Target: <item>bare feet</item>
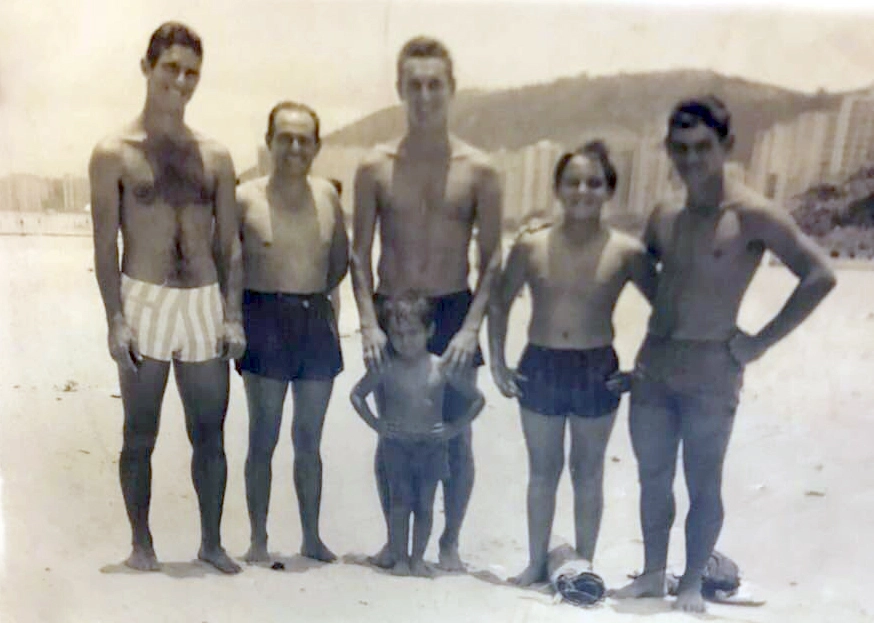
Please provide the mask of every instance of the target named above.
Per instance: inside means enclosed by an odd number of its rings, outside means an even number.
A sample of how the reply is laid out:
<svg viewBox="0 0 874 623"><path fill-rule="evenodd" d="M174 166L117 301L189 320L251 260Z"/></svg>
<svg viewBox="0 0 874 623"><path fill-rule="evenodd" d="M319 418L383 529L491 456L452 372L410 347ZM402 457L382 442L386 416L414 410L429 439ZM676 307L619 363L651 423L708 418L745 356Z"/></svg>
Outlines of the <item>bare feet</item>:
<svg viewBox="0 0 874 623"><path fill-rule="evenodd" d="M242 570L240 566L229 557L223 548L219 547L212 549L201 548L198 554L198 559L211 565L220 571L227 574L234 574L238 573Z"/></svg>
<svg viewBox="0 0 874 623"><path fill-rule="evenodd" d="M153 548L151 545L134 545L129 557L125 560L124 564L130 568L141 571L160 571L160 566Z"/></svg>
<svg viewBox="0 0 874 623"><path fill-rule="evenodd" d="M328 563L335 562L337 559L336 555L330 550L320 540L310 544L305 543L301 549L301 556Z"/></svg>
<svg viewBox="0 0 874 623"><path fill-rule="evenodd" d="M673 605L673 609L685 612L698 613L702 613L706 612L706 605L702 595L700 583L696 583L684 586L681 581L677 594L677 598Z"/></svg>
<svg viewBox="0 0 874 623"><path fill-rule="evenodd" d="M425 578L435 578L435 572L433 568L422 560L412 560L410 566L410 571L413 576Z"/></svg>
<svg viewBox="0 0 874 623"><path fill-rule="evenodd" d="M386 569L391 569L394 565L394 561L389 548L388 543L375 555L367 558L367 562L379 568Z"/></svg>
<svg viewBox="0 0 874 623"><path fill-rule="evenodd" d="M244 561L251 564L254 563L266 563L270 562L270 556L269 556L266 543L252 543L249 549L244 556Z"/></svg>
<svg viewBox="0 0 874 623"><path fill-rule="evenodd" d="M665 575L664 571L654 572L644 573L636 578L630 583L620 589L608 591L608 596L618 599L633 599L653 597L658 598L666 596Z"/></svg>
<svg viewBox="0 0 874 623"><path fill-rule="evenodd" d="M465 571L466 568L460 557L457 543L448 543L441 539L439 544L438 567L444 571L457 572Z"/></svg>
<svg viewBox="0 0 874 623"><path fill-rule="evenodd" d="M409 576L411 573L411 569L409 563L406 561L400 561L395 563L390 569L391 573L396 576Z"/></svg>
<svg viewBox="0 0 874 623"><path fill-rule="evenodd" d="M537 583L542 583L548 581L547 565L545 563L539 564L532 563L527 567L518 575L509 579L509 582L518 586L527 587Z"/></svg>

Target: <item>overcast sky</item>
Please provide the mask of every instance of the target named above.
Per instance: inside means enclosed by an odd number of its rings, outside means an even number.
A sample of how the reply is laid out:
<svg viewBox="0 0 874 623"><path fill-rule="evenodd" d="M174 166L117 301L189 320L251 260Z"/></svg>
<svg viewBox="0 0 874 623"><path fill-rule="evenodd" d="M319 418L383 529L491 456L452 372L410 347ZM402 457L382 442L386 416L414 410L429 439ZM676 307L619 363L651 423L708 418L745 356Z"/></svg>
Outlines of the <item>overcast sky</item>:
<svg viewBox="0 0 874 623"><path fill-rule="evenodd" d="M163 21L174 18L189 23L204 37L205 57L202 78L188 111L189 124L229 146L239 171L253 164L268 110L278 99L298 99L312 104L321 114L327 132L396 101L393 87L395 54L406 39L419 33L442 37L454 54L460 87L498 88L541 82L585 72L597 75L688 67L703 68L806 91L852 89L874 84L874 8L844 0L736 0L705 11L690 9L677 2L605 2L410 0L109 0L1 0L0 5L0 173L31 172L48 175L84 174L91 148L98 139L140 112L145 84L138 67L150 34ZM829 10L810 7L828 3Z"/></svg>

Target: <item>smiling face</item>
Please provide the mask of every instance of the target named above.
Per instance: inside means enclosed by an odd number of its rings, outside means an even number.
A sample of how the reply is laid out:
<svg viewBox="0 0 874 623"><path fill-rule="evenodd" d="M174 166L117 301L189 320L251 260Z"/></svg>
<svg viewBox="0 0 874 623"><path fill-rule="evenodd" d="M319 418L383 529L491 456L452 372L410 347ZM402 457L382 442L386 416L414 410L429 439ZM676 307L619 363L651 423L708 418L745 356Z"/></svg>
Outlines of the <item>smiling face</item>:
<svg viewBox="0 0 874 623"><path fill-rule="evenodd" d="M721 141L716 131L702 122L691 127L679 128L671 128L666 141L666 148L679 176L689 186L694 187L703 185L721 175L733 143L731 135Z"/></svg>
<svg viewBox="0 0 874 623"><path fill-rule="evenodd" d="M426 326L419 318L407 318L393 319L387 326L387 336L392 347L398 357L404 360L412 360L422 356L427 352L427 344L434 328Z"/></svg>
<svg viewBox="0 0 874 623"><path fill-rule="evenodd" d="M449 104L455 91L447 60L437 57L409 57L401 62L397 85L398 93L406 109L408 121L411 127L424 128L434 128L447 124Z"/></svg>
<svg viewBox="0 0 874 623"><path fill-rule="evenodd" d="M576 154L567 163L562 173L556 188L556 194L562 205L566 218L577 220L599 218L603 205L612 195L605 172L599 161L595 158L584 155Z"/></svg>
<svg viewBox="0 0 874 623"><path fill-rule="evenodd" d="M191 98L199 81L202 58L190 47L178 44L174 44L163 51L152 66L147 59L143 59L141 67L147 81L147 96L150 103L158 109L167 110L183 110L186 105Z"/></svg>
<svg viewBox="0 0 874 623"><path fill-rule="evenodd" d="M274 171L283 172L296 176L303 176L307 175L318 152L320 145L316 137L316 128L315 121L311 115L304 110L292 109L282 109L277 112L274 118L272 134L269 145Z"/></svg>

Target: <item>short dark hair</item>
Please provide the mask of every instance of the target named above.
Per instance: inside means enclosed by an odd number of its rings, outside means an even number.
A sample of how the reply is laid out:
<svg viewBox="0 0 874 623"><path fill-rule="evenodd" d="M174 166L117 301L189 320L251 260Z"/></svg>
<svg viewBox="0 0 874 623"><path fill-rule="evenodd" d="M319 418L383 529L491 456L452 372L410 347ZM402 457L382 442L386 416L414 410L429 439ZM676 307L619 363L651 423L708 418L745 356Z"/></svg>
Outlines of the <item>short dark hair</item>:
<svg viewBox="0 0 874 623"><path fill-rule="evenodd" d="M724 141L731 136L731 116L726 106L720 99L713 95L707 95L700 97L696 97L683 100L676 104L672 111L668 121L668 139L672 130L692 128L702 123L716 132L720 141Z"/></svg>
<svg viewBox="0 0 874 623"><path fill-rule="evenodd" d="M199 58L203 59L203 51L202 40L194 30L182 23L170 21L164 23L155 30L150 38L145 57L150 66L154 67L163 52L174 45L178 45L190 48Z"/></svg>
<svg viewBox="0 0 874 623"><path fill-rule="evenodd" d="M397 296L387 297L381 300L377 310L380 325L387 330L393 324L399 322L420 322L423 328L429 328L433 322L433 306L428 298L416 292L407 292Z"/></svg>
<svg viewBox="0 0 874 623"><path fill-rule="evenodd" d="M303 112L309 115L314 121L314 136L317 143L320 143L320 120L316 112L310 107L304 104L292 101L282 101L275 105L271 110L268 117L268 125L266 135L266 141L268 146L272 140L275 130L275 119L279 112L286 110Z"/></svg>
<svg viewBox="0 0 874 623"><path fill-rule="evenodd" d="M566 152L560 157L555 165L553 179L554 188L558 189L565 170L569 163L574 157L579 156L590 158L598 161L603 171L608 188L611 192L615 191L618 180L618 176L615 167L610 158L608 149L603 141L599 139L588 142L572 151Z"/></svg>
<svg viewBox="0 0 874 623"><path fill-rule="evenodd" d="M400 80L402 75L404 61L410 58L438 58L445 62L449 79L454 87L455 82L452 57L446 46L440 41L434 38L425 36L417 36L407 41L399 52L397 60L397 79Z"/></svg>

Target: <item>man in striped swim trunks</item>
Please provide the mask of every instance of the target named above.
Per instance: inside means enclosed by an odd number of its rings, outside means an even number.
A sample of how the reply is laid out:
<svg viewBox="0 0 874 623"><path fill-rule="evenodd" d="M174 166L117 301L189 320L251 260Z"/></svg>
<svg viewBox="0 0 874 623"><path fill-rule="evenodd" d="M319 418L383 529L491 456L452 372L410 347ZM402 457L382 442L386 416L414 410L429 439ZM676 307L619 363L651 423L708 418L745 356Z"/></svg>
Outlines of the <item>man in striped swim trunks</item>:
<svg viewBox="0 0 874 623"><path fill-rule="evenodd" d="M95 270L107 317L110 353L118 365L125 420L119 468L122 491L132 530L132 552L125 564L137 570L159 570L148 521L151 492L151 456L155 445L162 401L172 361L184 409L187 430L193 449L191 472L200 507L202 540L198 558L227 574L241 571L221 546L220 527L227 471L223 442L223 428L229 393L229 358L241 356L245 346L241 317L242 269L236 212L234 167L226 149L186 127L183 112L198 83L203 52L200 37L183 24L165 23L152 35L141 68L147 83L146 103L139 118L100 142L94 150L89 167L95 247ZM117 236L122 232L124 253L119 271Z"/></svg>

